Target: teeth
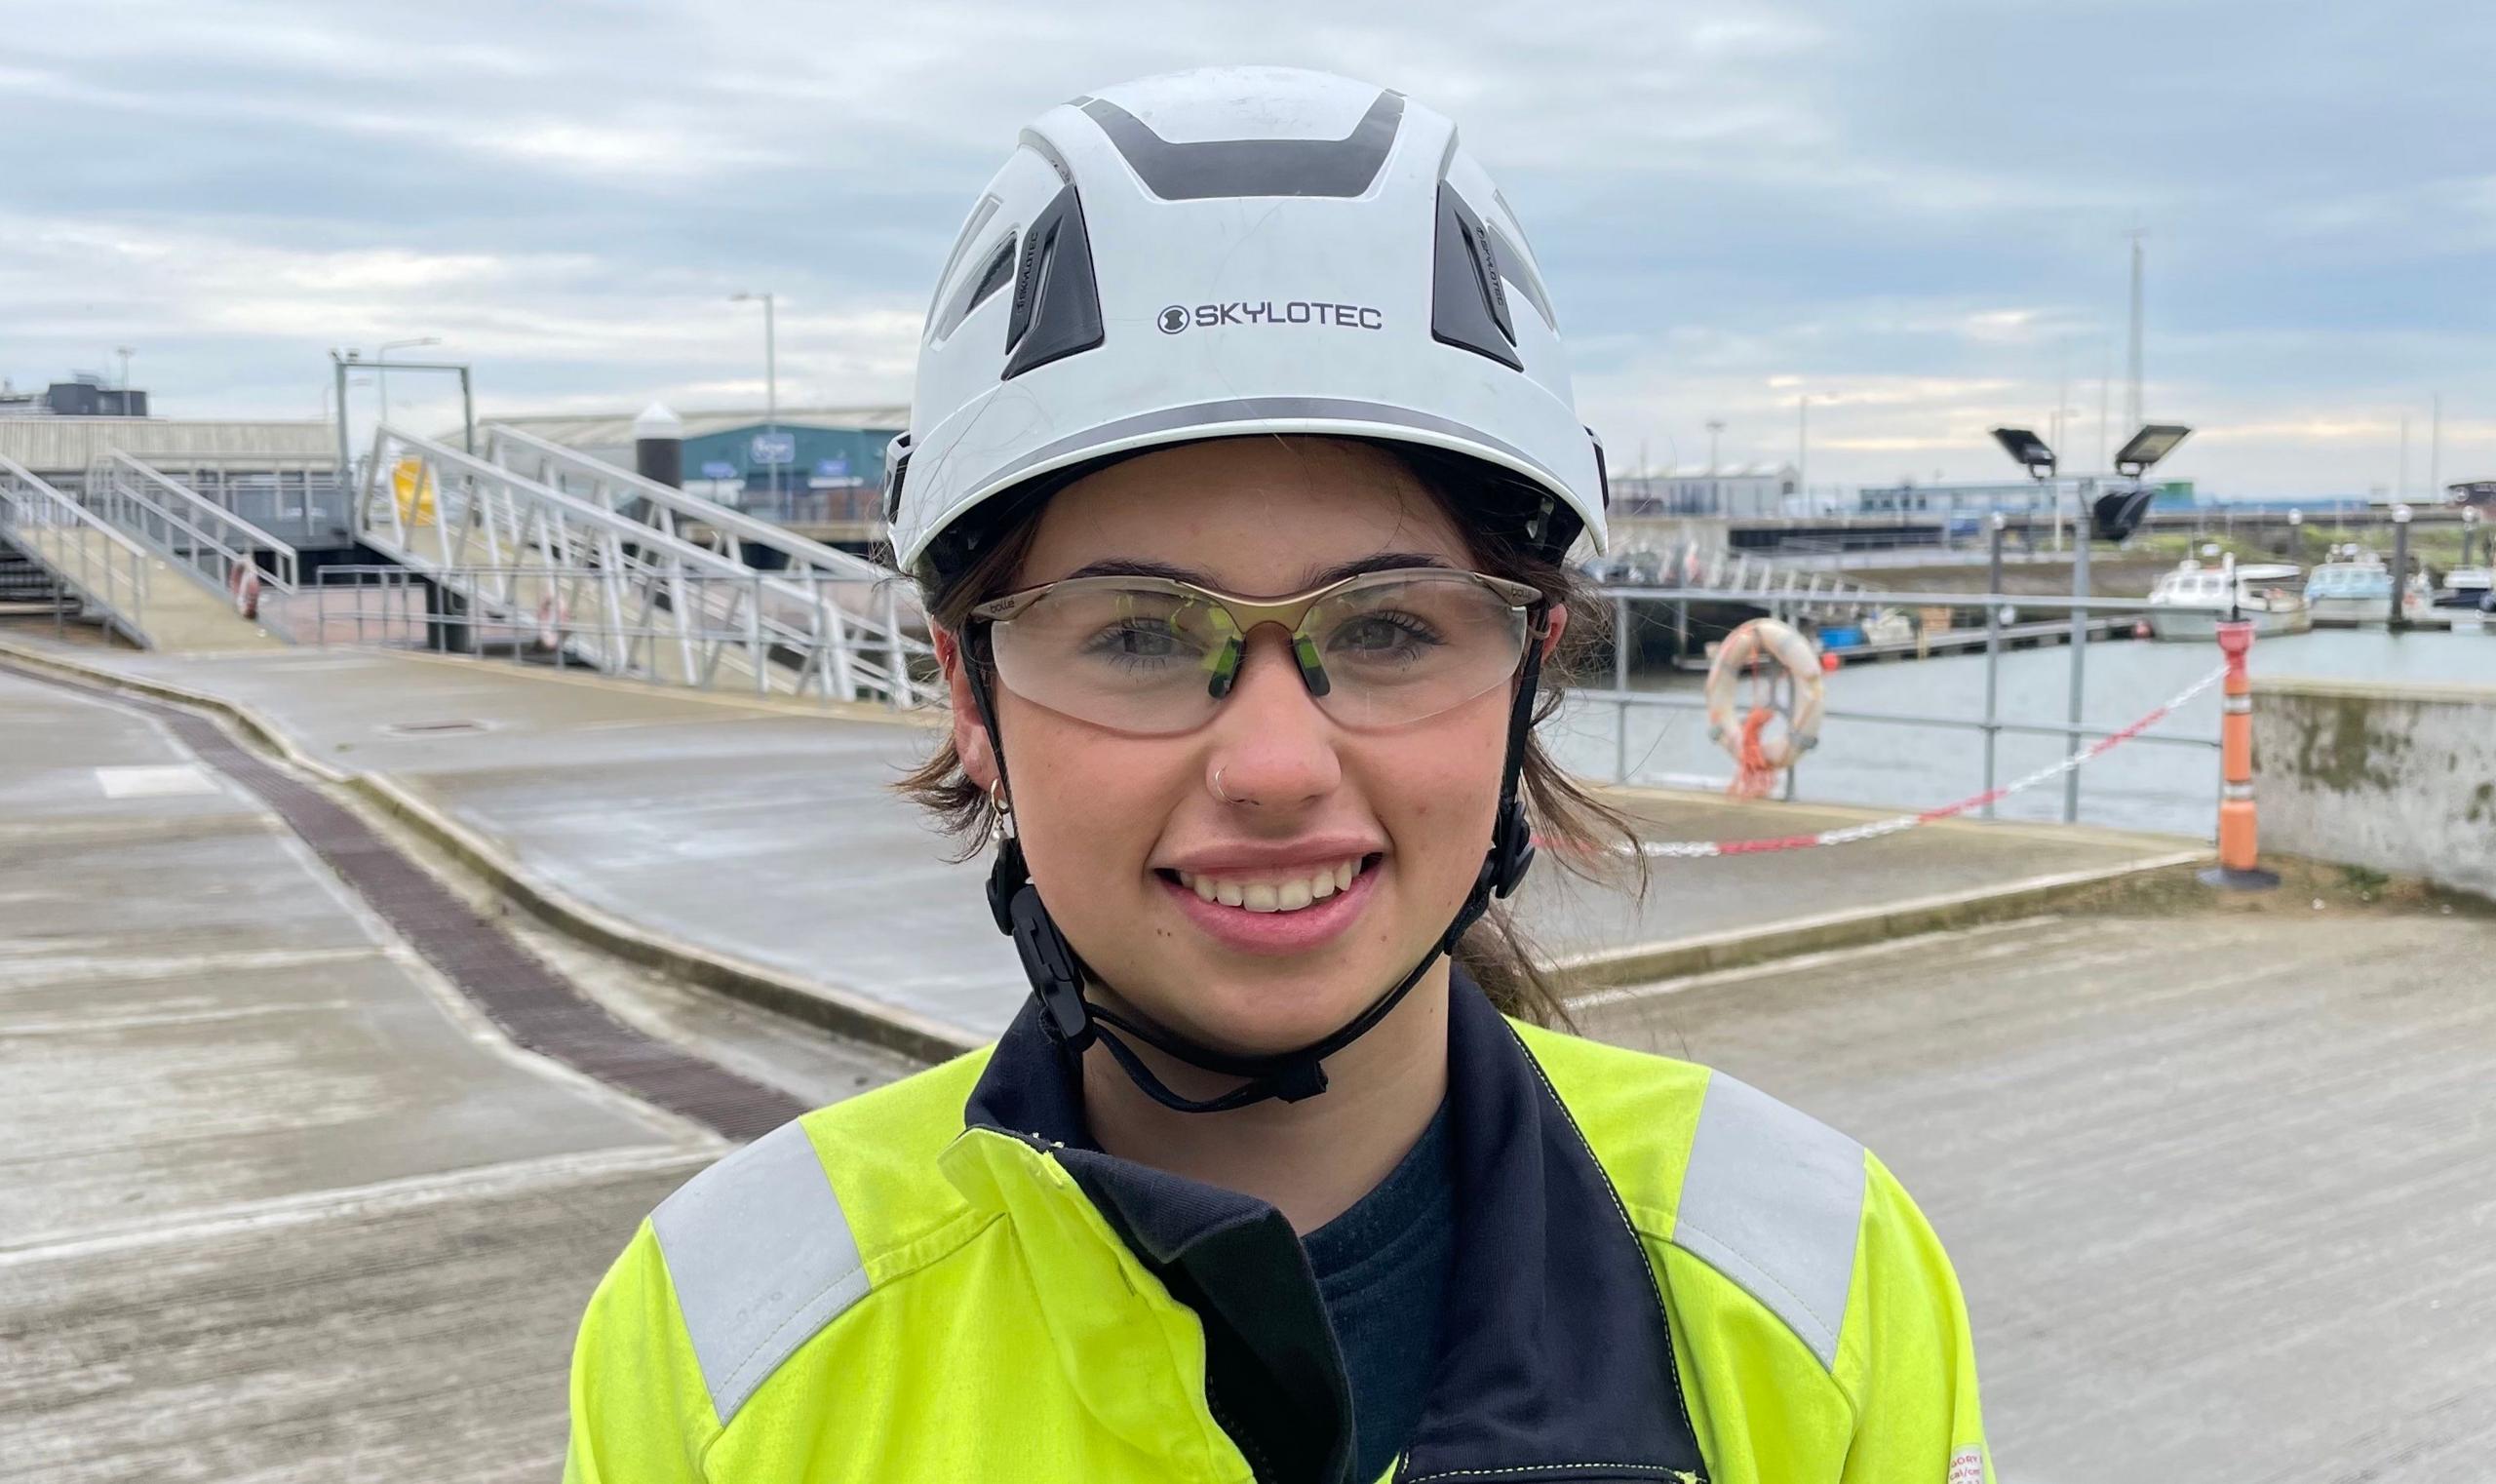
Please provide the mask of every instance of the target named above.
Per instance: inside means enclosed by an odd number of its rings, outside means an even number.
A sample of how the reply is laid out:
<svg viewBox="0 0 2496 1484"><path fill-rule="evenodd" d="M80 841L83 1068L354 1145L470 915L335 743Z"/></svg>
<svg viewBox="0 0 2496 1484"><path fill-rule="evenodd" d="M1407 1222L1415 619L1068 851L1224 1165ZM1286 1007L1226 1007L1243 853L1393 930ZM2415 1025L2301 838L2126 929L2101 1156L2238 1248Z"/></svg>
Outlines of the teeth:
<svg viewBox="0 0 2496 1484"><path fill-rule="evenodd" d="M1241 881L1178 873L1180 881L1203 900L1261 914L1296 912L1348 888L1361 870L1358 858L1316 870L1307 878L1278 881Z"/></svg>

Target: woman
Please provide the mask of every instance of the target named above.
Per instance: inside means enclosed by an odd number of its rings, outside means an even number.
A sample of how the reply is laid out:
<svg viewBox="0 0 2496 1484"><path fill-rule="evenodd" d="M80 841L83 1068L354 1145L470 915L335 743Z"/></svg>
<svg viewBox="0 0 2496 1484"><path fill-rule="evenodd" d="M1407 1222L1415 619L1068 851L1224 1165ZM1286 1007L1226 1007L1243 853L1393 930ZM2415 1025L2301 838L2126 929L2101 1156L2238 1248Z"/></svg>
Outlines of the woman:
<svg viewBox="0 0 2496 1484"><path fill-rule="evenodd" d="M1948 1263L1905 1193L1859 1146L1726 1076L1539 1029L1559 1007L1496 913L1544 840L1589 859L1612 816L1557 771L1533 736L1547 665L1569 633L1569 546L1604 530L1601 453L1575 417L1547 298L1514 217L1445 121L1389 92L1313 73L1254 69L1155 78L1074 100L1040 119L974 210L931 304L910 434L897 442L886 488L896 558L922 585L954 708L949 744L907 787L976 848L994 840L990 902L1020 950L1034 996L994 1047L789 1124L701 1175L655 1211L592 1301L575 1359L570 1477L585 1480L1094 1481L1987 1480L1968 1329Z"/></svg>

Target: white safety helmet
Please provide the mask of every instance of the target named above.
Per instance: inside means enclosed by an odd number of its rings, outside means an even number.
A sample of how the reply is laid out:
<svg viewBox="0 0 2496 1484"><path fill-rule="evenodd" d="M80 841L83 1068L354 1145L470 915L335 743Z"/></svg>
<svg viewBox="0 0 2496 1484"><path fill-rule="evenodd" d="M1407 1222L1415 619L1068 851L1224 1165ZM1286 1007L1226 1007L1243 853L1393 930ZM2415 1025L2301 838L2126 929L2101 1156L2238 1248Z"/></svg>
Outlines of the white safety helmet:
<svg viewBox="0 0 2496 1484"><path fill-rule="evenodd" d="M1106 455L1210 437L1265 433L1331 434L1399 442L1472 456L1540 491L1602 546L1607 493L1600 446L1578 418L1548 293L1514 215L1446 118L1388 89L1303 69L1227 66L1153 77L1075 98L1039 117L973 208L939 280L923 331L910 427L887 453L886 512L896 565L915 571L946 530L1000 491ZM1538 540L1570 527L1553 521L1531 529Z"/></svg>

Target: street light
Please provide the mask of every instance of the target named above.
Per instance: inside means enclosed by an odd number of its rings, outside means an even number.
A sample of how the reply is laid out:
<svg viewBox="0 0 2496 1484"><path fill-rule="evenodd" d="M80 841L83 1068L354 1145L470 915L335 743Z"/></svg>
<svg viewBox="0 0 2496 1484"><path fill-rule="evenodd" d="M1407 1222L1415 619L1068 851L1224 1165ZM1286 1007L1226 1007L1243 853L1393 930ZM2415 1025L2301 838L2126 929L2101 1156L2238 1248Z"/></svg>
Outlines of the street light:
<svg viewBox="0 0 2496 1484"><path fill-rule="evenodd" d="M2122 475L2134 482L2130 488L2115 490L2095 499L2090 519L2102 538L2120 542L2130 535L2145 518L2155 493L2141 481L2149 469L2170 454L2193 431L2184 425L2152 424L2141 427L2115 455L2115 466Z"/></svg>
<svg viewBox="0 0 2496 1484"><path fill-rule="evenodd" d="M125 414L129 412L130 362L135 353L135 348L125 345L116 347L115 352L121 362L119 388L122 394L122 410Z"/></svg>
<svg viewBox="0 0 2496 1484"><path fill-rule="evenodd" d="M2182 425L2150 424L2142 426L2114 457L2115 467L2127 478L2140 479L2147 470L2170 454L2190 434L2193 429Z"/></svg>
<svg viewBox="0 0 2496 1484"><path fill-rule="evenodd" d="M2056 456L2048 445L2031 430L2013 427L1997 427L1991 433L2013 460L2023 465L2033 480L2043 482L2053 477L2057 466Z"/></svg>
<svg viewBox="0 0 2496 1484"><path fill-rule="evenodd" d="M2067 710L2067 742L2075 754L2085 740L2081 729L2086 652L2088 637L2088 611L2080 602L2070 609L2069 665L2069 692ZM2041 485L2053 478L2058 464L2053 450L2030 429L1999 426L1991 432L2003 449ZM2086 500L2082 498L2084 517L2075 532L2072 594L2076 601L2090 597L2090 540L2086 519ZM2076 767L2065 775L2063 822L2076 823L2079 798L2079 771ZM2050 498L2058 527L2061 519L2058 492Z"/></svg>
<svg viewBox="0 0 2496 1484"><path fill-rule="evenodd" d="M776 423L776 341L775 297L770 292L760 293L740 293L731 296L730 302L760 301L763 307L765 323L766 376L766 432L772 456L769 461L771 493L775 510L779 505L782 491L780 448Z"/></svg>
<svg viewBox="0 0 2496 1484"><path fill-rule="evenodd" d="M435 335L383 342L377 349L374 365L385 368L389 352L394 349L440 345L441 339ZM387 399L387 371L384 368L376 372L378 377L377 394L379 402L379 420L386 425L389 417Z"/></svg>

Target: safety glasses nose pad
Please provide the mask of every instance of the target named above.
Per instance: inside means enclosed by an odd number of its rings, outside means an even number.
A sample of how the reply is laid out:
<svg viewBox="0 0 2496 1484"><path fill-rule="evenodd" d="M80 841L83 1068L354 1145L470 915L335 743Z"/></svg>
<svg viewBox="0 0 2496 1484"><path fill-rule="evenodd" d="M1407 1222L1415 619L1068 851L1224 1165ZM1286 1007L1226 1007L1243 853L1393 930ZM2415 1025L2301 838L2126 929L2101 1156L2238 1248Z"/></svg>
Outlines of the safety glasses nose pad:
<svg viewBox="0 0 2496 1484"><path fill-rule="evenodd" d="M1224 700L1234 684L1242 656L1243 643L1241 637L1233 636L1225 642L1207 660L1208 679L1207 687L1209 696L1216 701Z"/></svg>
<svg viewBox="0 0 2496 1484"><path fill-rule="evenodd" d="M1314 698L1324 698L1331 690L1331 682L1319 657L1313 637L1306 634L1297 634L1293 640L1293 651L1308 693Z"/></svg>

